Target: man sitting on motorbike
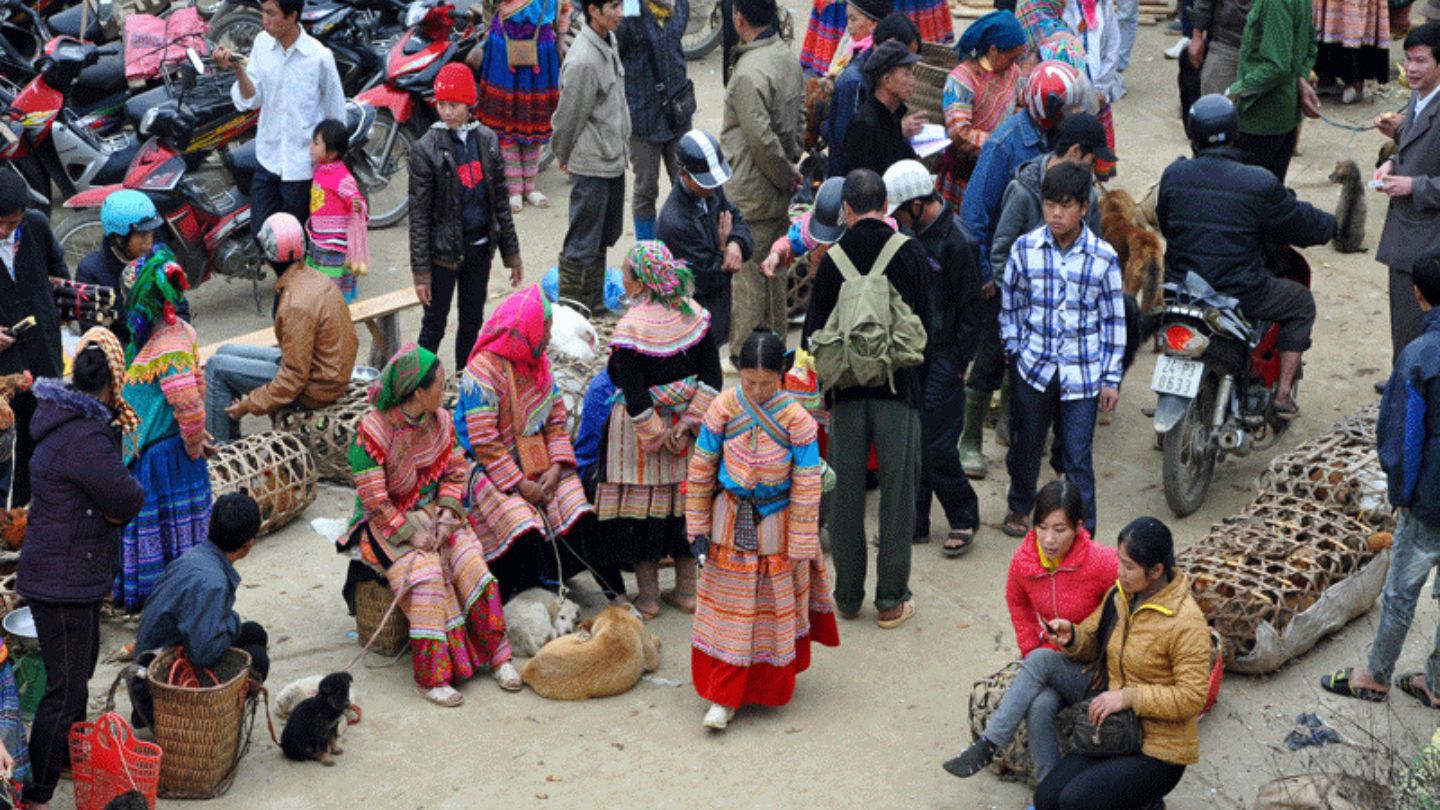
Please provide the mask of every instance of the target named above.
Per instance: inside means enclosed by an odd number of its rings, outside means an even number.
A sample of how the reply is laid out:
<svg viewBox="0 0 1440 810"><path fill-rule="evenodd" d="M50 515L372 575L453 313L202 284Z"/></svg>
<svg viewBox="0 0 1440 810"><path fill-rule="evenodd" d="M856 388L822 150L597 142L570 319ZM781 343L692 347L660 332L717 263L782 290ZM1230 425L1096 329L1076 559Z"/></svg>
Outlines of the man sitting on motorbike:
<svg viewBox="0 0 1440 810"><path fill-rule="evenodd" d="M1230 99L1214 94L1202 97L1190 109L1185 125L1196 156L1178 159L1164 171L1158 188L1157 215L1166 244L1166 282L1182 283L1187 274L1194 271L1220 293L1237 299L1244 315L1252 321L1262 320L1278 324L1279 378L1272 405L1276 416L1292 420L1300 413L1292 392L1303 352L1310 347L1316 309L1312 292L1301 282L1274 277L1266 264L1267 244L1309 246L1327 243L1336 233L1335 217L1297 199L1269 170L1244 164L1241 153L1234 145L1238 132L1238 117Z"/></svg>

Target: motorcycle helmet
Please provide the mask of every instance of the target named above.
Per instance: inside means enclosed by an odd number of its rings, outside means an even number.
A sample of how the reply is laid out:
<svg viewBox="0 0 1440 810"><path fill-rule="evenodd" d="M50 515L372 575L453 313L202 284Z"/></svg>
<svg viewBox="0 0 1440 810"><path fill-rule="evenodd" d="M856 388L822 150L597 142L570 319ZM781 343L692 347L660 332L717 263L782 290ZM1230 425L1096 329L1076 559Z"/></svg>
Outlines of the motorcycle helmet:
<svg viewBox="0 0 1440 810"><path fill-rule="evenodd" d="M843 215L842 192L844 178L838 176L827 179L817 191L815 204L809 223L809 235L819 243L832 244L838 241L844 234L847 228Z"/></svg>
<svg viewBox="0 0 1440 810"><path fill-rule="evenodd" d="M924 199L933 196L935 184L933 176L918 160L903 160L895 163L886 170L883 177L887 192L887 214L892 215L900 206L917 199Z"/></svg>
<svg viewBox="0 0 1440 810"><path fill-rule="evenodd" d="M1238 115L1232 102L1221 94L1208 94L1197 100L1191 107L1186 117L1186 131L1193 148L1197 151L1208 148L1233 144L1238 137Z"/></svg>
<svg viewBox="0 0 1440 810"><path fill-rule="evenodd" d="M1048 131L1058 123L1066 109L1085 104L1085 85L1080 74L1074 67L1059 61L1046 61L1038 64L1027 79L1022 94L1022 102L1031 119L1040 129Z"/></svg>
<svg viewBox="0 0 1440 810"><path fill-rule="evenodd" d="M163 223L153 202L142 192L132 189L121 189L108 195L103 202L100 215L104 233L124 238L136 231L144 232L158 229Z"/></svg>
<svg viewBox="0 0 1440 810"><path fill-rule="evenodd" d="M293 215L283 212L278 212L265 219L255 239L264 259L276 265L286 265L304 258L306 246L306 239L304 229Z"/></svg>
<svg viewBox="0 0 1440 810"><path fill-rule="evenodd" d="M677 148L677 155L681 168L704 189L713 189L721 186L729 180L732 174L731 168L724 156L718 141L713 135L698 129L693 129L682 136Z"/></svg>

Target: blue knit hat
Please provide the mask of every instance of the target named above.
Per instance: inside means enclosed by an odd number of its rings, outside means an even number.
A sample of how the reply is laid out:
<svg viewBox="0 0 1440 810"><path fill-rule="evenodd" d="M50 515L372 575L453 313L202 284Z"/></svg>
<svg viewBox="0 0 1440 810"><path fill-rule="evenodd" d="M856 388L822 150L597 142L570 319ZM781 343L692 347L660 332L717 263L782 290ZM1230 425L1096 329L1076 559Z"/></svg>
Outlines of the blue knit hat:
<svg viewBox="0 0 1440 810"><path fill-rule="evenodd" d="M974 59L984 55L992 45L1000 50L1008 50L1025 44L1025 33L1018 20L1012 12L1003 10L989 13L975 20L965 31L955 48L961 60Z"/></svg>

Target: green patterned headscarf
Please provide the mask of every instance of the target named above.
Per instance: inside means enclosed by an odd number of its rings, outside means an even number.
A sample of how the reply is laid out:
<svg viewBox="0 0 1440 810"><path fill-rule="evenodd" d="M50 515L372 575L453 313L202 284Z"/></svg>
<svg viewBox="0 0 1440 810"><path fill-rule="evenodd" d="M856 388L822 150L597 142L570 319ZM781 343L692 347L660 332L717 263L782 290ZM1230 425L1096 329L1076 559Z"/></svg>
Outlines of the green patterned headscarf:
<svg viewBox="0 0 1440 810"><path fill-rule="evenodd" d="M157 244L149 253L136 259L125 268L122 275L127 322L131 333L130 341L124 350L127 363L131 361L148 340L158 322L162 319L172 325L177 319L177 308L184 300L184 292L188 287L188 277L173 252L163 244Z"/></svg>
<svg viewBox="0 0 1440 810"><path fill-rule="evenodd" d="M377 410L384 410L400 405L415 391L420 388L420 382L437 362L436 354L411 342L401 348L387 363L376 380L369 389L368 396L371 403Z"/></svg>
<svg viewBox="0 0 1440 810"><path fill-rule="evenodd" d="M636 278L644 285L650 300L689 316L693 314L689 301L693 291L694 284L692 272L684 262L675 259L668 247L658 240L648 240L635 243L628 255L627 261Z"/></svg>

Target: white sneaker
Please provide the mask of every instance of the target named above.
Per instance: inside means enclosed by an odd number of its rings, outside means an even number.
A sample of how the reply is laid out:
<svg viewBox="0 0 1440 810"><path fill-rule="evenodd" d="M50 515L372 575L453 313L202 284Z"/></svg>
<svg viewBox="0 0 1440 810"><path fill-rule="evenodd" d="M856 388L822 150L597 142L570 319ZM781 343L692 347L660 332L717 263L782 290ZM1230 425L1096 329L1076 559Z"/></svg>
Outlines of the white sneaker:
<svg viewBox="0 0 1440 810"><path fill-rule="evenodd" d="M1363 90L1358 90L1352 86L1346 86L1341 97L1342 104L1348 105L1356 103L1363 99Z"/></svg>
<svg viewBox="0 0 1440 810"><path fill-rule="evenodd" d="M511 661L507 661L498 668L494 670L493 675L495 679L502 689L509 691L519 691L522 687L522 681L518 672Z"/></svg>
<svg viewBox="0 0 1440 810"><path fill-rule="evenodd" d="M706 728L719 731L725 730L730 720L734 717L735 709L712 703L701 724Z"/></svg>
<svg viewBox="0 0 1440 810"><path fill-rule="evenodd" d="M525 202L536 208L545 209L550 207L550 200L542 193L538 191L531 191L525 195Z"/></svg>
<svg viewBox="0 0 1440 810"><path fill-rule="evenodd" d="M1178 60L1183 53L1188 49L1191 41L1190 37L1180 37L1173 46L1163 52L1166 59Z"/></svg>
<svg viewBox="0 0 1440 810"><path fill-rule="evenodd" d="M509 204L512 214L519 214L523 209L523 197L520 195L510 195L508 199Z"/></svg>

